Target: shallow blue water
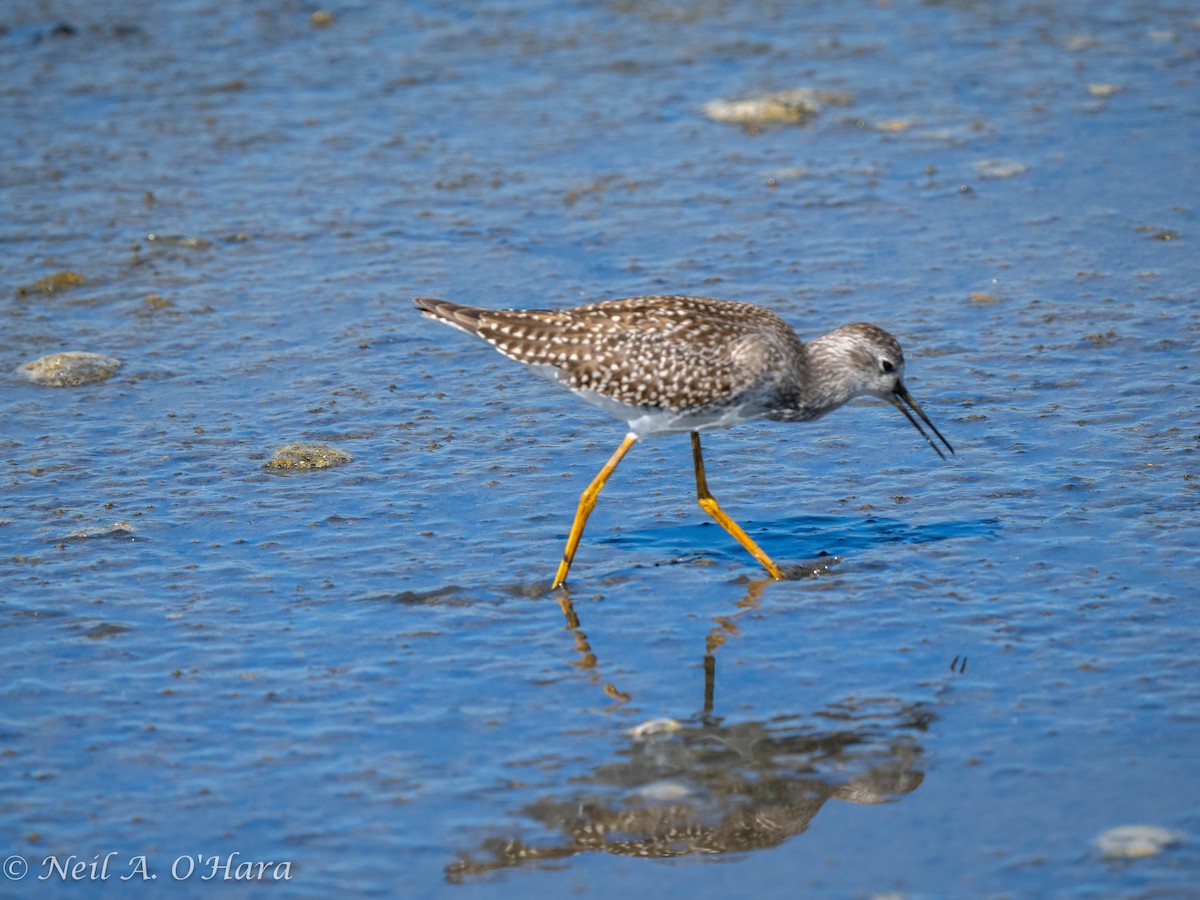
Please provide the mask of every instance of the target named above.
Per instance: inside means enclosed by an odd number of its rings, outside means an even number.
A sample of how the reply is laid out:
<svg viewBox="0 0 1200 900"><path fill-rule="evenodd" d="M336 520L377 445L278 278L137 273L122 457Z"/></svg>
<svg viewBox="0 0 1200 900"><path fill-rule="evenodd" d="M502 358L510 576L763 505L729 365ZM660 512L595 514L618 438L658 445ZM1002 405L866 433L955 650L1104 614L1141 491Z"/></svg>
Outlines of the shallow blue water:
<svg viewBox="0 0 1200 900"><path fill-rule="evenodd" d="M0 850L33 866L4 890L62 895L196 893L208 861L289 861L285 895L475 896L681 894L1185 896L1197 878L1200 667L1197 663L1197 216L1200 28L1192 8L1171 4L713 4L344 7L322 28L295 5L10 4L0 18L4 149L0 371L58 349L99 351L124 360L116 377L87 387L51 390L5 375L0 403L0 685ZM784 566L811 566L811 577L775 584L696 507L686 439L639 444L604 490L573 568L569 596L547 591L578 493L617 445L623 428L473 341L415 316L409 298L423 293L487 305L562 305L667 290L766 302L810 338L847 320L877 321L905 342L910 388L959 453L943 464L893 410L863 402L805 427L754 423L704 438L710 485L724 507ZM703 103L797 86L851 92L853 106L826 108L810 126L746 130L704 119ZM1096 858L1091 840L1106 828L1141 822L1176 829L1184 840L1160 856L1115 864ZM272 450L294 440L328 441L354 454L349 466L318 472L265 471ZM111 876L49 886L45 858L93 860L116 850ZM49 295L18 289L60 270L82 273L85 285ZM629 730L663 716L681 728L642 739ZM157 882L118 881L143 856ZM1013 160L1026 170L1000 178L990 160Z"/></svg>

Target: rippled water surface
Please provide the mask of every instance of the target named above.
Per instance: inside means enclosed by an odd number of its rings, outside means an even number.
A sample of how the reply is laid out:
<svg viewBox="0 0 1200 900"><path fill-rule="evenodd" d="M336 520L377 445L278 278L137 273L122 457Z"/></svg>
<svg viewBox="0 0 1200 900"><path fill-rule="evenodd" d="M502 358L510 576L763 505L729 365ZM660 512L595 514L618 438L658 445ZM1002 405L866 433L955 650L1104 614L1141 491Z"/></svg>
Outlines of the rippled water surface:
<svg viewBox="0 0 1200 900"><path fill-rule="evenodd" d="M350 4L325 11L297 3L14 2L0 9L0 243L0 834L9 890L24 896L204 894L199 881L259 861L281 896L453 896L1187 896L1200 878L1200 673L1197 606L1200 12L1189 3L664 3ZM909 387L958 452L943 464L891 407L863 401L811 425L752 423L705 437L709 484L723 505L796 579L775 583L695 505L689 441L679 436L638 444L602 493L566 591L548 591L578 495L621 439L623 427L472 339L416 316L410 297L428 294L488 306L557 306L663 291L761 301L810 338L846 321L875 321L905 342ZM706 118L704 104L801 87L836 97L805 123L730 124ZM120 359L107 380L58 389L28 382L17 367L62 350ZM1133 824L1169 829L1173 842L1157 855L1107 860L1093 842L1105 830ZM330 444L354 458L320 471L267 468L275 450L294 441ZM258 896L260 885L233 880L213 890ZM67 877L46 858L88 863Z"/></svg>

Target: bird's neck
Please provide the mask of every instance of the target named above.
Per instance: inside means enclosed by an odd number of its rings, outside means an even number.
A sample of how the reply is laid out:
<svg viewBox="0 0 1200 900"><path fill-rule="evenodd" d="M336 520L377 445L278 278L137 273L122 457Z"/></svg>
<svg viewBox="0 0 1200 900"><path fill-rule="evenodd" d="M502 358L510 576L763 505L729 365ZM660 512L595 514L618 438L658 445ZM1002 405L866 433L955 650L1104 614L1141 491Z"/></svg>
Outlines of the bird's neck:
<svg viewBox="0 0 1200 900"><path fill-rule="evenodd" d="M847 353L846 343L834 331L805 343L796 365L785 380L784 393L787 398L788 413L778 417L788 421L810 421L820 418L843 405L860 393L856 384L846 376L845 358Z"/></svg>

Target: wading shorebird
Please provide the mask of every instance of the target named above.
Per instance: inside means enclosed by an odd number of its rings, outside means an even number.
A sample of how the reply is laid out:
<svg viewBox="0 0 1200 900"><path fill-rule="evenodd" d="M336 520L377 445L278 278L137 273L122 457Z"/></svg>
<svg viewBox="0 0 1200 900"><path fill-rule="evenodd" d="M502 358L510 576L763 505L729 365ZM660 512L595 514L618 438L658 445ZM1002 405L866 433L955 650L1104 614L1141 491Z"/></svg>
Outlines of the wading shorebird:
<svg viewBox="0 0 1200 900"><path fill-rule="evenodd" d="M639 437L690 432L699 505L751 554L775 580L785 578L778 566L720 507L707 486L698 432L758 419L788 422L814 421L859 396L875 396L897 407L943 460L946 456L922 426L922 421L951 453L955 452L906 389L903 382L904 360L899 342L885 330L864 322L845 325L805 343L775 312L755 304L698 297L669 295L620 299L560 310L480 308L432 298L415 298L415 305L428 317L482 338L504 355L560 383L596 407L629 424L626 437L581 496L552 589L564 584L587 520L606 481Z"/></svg>

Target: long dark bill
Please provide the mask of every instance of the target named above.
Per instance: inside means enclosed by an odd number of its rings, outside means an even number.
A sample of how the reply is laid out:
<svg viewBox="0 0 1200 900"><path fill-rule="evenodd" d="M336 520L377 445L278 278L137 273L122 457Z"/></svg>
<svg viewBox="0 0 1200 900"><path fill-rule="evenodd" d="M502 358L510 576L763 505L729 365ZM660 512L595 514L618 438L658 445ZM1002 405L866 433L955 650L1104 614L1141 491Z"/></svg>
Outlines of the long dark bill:
<svg viewBox="0 0 1200 900"><path fill-rule="evenodd" d="M921 422L928 426L951 454L955 452L951 445L932 423L902 383L897 383L893 392L892 402L906 417L909 421L942 459L947 457L922 427ZM904 404L912 408L911 413ZM912 413L914 412L920 421Z"/></svg>

